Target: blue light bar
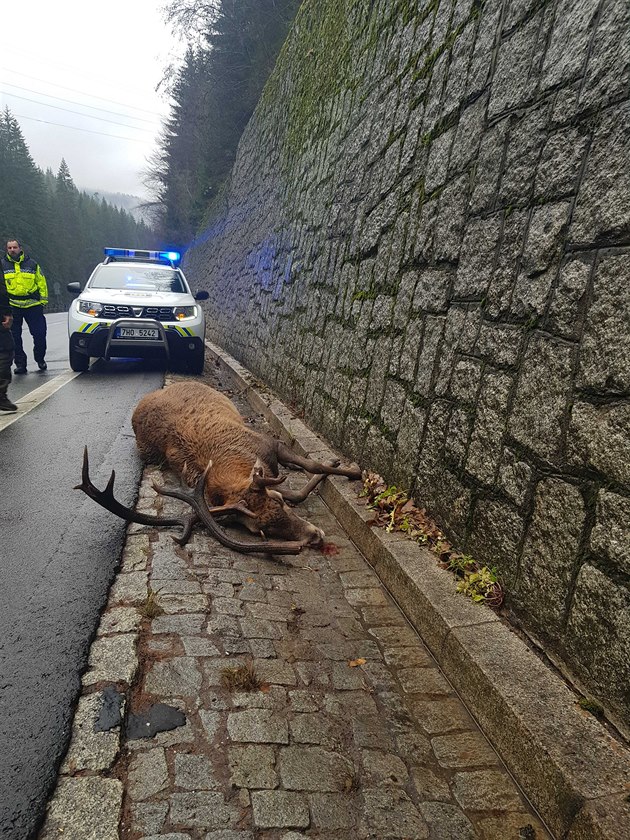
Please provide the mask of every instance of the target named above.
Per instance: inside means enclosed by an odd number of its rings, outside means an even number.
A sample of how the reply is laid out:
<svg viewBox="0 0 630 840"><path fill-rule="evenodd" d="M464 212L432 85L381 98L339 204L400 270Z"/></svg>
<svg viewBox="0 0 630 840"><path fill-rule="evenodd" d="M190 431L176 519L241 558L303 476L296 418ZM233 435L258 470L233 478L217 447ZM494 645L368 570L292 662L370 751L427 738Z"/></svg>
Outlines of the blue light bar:
<svg viewBox="0 0 630 840"><path fill-rule="evenodd" d="M165 258L173 262L179 261L181 257L181 253L174 251L166 251L164 252L159 252L160 258Z"/></svg>
<svg viewBox="0 0 630 840"><path fill-rule="evenodd" d="M166 261L170 263L178 262L181 257L181 253L174 251L159 251L145 250L129 249L110 247L105 247L104 252L105 256L132 259L136 259L162 261Z"/></svg>

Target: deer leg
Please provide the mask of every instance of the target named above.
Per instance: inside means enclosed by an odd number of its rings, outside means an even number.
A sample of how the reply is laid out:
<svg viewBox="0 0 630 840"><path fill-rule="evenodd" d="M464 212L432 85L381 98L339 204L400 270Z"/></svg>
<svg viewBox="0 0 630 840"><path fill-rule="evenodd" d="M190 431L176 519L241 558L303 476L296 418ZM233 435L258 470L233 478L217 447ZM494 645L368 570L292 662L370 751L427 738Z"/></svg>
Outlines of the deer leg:
<svg viewBox="0 0 630 840"><path fill-rule="evenodd" d="M286 466L291 465L295 465L312 474L338 475L347 477L355 480L361 478L361 469L357 466L345 467L339 466L339 461L327 464L323 464L307 457L302 456L294 452L287 446L279 441L277 450L279 462Z"/></svg>

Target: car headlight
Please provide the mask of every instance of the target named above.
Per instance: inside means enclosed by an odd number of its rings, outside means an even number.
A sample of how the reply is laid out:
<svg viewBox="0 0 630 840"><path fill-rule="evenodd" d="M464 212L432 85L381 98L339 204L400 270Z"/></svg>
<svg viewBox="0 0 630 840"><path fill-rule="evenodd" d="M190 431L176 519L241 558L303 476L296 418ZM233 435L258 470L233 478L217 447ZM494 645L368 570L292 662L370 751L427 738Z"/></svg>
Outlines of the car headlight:
<svg viewBox="0 0 630 840"><path fill-rule="evenodd" d="M95 317L101 313L103 308L102 304L94 302L80 300L79 303L78 308L80 312L87 314L93 317Z"/></svg>
<svg viewBox="0 0 630 840"><path fill-rule="evenodd" d="M194 318L197 314L197 306L185 306L183 307L176 307L174 310L174 317L178 320L182 320L188 318Z"/></svg>

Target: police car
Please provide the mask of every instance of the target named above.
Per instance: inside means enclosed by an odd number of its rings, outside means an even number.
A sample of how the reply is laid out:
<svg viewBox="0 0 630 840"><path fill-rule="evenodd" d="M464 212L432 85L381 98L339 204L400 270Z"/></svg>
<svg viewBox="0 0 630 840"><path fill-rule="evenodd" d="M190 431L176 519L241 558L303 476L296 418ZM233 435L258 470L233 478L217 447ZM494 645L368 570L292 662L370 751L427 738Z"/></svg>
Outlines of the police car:
<svg viewBox="0 0 630 840"><path fill-rule="evenodd" d="M138 250L107 247L104 251L105 259L94 270L82 291L79 282L67 284L68 292L80 293L71 305L68 313L69 359L72 371L87 371L91 357L113 358L118 357L164 358L169 367L186 369L195 374L202 374L204 361L205 317L202 307L197 302L208 298L208 291L198 291L193 295L182 271L177 266L180 256L179 252Z"/></svg>

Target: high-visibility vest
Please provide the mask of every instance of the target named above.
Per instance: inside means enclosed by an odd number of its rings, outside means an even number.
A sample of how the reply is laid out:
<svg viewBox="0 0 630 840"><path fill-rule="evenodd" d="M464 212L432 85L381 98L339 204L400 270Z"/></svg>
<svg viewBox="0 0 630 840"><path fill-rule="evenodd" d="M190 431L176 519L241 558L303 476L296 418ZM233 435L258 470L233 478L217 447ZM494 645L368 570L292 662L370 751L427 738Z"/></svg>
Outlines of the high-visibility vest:
<svg viewBox="0 0 630 840"><path fill-rule="evenodd" d="M2 259L2 267L10 304L14 308L27 308L41 304L45 305L48 301L48 292L46 280L39 266L35 260L21 252L20 256L15 260L6 253Z"/></svg>

